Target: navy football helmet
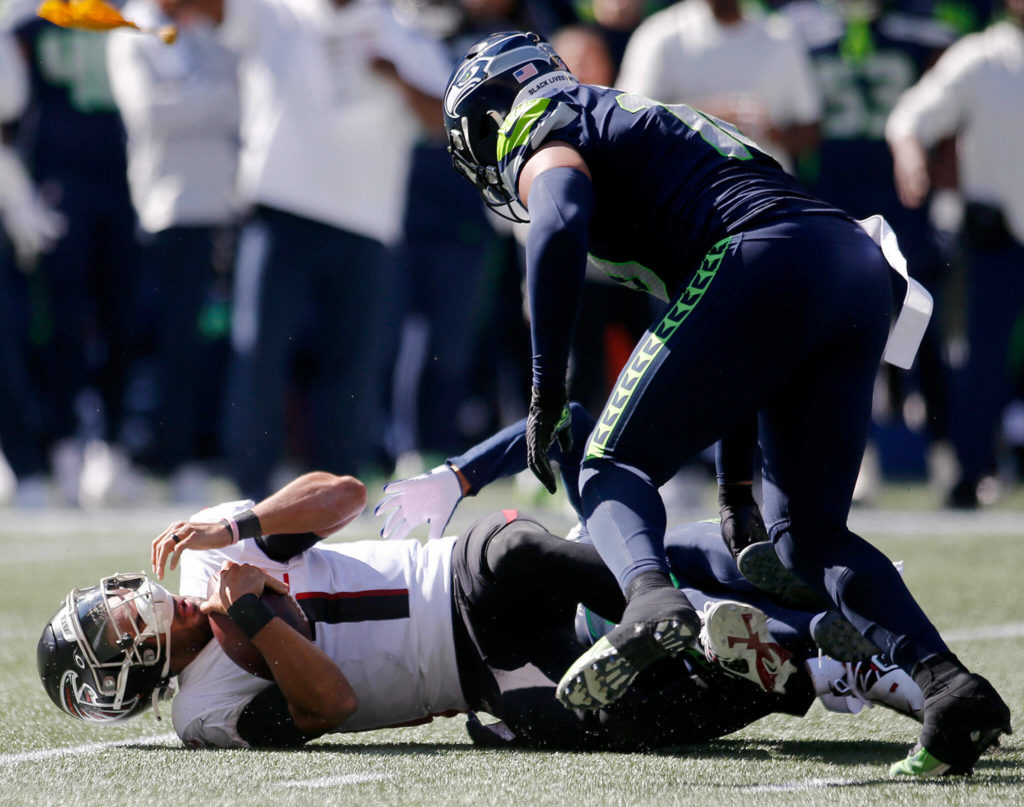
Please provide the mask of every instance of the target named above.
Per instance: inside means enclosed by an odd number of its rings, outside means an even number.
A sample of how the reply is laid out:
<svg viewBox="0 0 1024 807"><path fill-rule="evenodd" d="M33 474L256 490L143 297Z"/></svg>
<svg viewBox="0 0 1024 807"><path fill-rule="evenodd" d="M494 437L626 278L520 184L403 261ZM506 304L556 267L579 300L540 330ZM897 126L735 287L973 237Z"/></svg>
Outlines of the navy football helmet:
<svg viewBox="0 0 1024 807"><path fill-rule="evenodd" d="M46 626L37 646L37 666L45 690L57 706L74 717L97 723L112 723L134 716L171 694L170 675L170 629L174 613L174 601L170 591L148 580L144 573L112 575L101 580L99 585L71 591L62 605Z"/></svg>
<svg viewBox="0 0 1024 807"><path fill-rule="evenodd" d="M566 65L549 44L535 33L513 31L492 34L472 45L450 79L444 97L444 124L455 169L479 190L485 203L498 214L514 221L526 221L525 212L514 196L503 186L498 169L497 147L499 130L521 89L527 84L552 71L567 71Z"/></svg>

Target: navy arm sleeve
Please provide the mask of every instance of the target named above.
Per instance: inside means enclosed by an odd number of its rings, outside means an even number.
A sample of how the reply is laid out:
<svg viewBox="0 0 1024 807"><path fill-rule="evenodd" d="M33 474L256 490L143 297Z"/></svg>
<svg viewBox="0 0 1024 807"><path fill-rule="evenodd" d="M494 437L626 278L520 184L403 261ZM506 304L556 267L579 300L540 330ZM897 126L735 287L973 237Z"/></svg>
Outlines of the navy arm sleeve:
<svg viewBox="0 0 1024 807"><path fill-rule="evenodd" d="M594 204L594 194L590 178L576 168L558 167L541 172L533 181L529 193L530 224L526 244L527 284L530 307L533 350L533 385L539 388L564 387L571 343L581 302L586 269L589 224Z"/></svg>

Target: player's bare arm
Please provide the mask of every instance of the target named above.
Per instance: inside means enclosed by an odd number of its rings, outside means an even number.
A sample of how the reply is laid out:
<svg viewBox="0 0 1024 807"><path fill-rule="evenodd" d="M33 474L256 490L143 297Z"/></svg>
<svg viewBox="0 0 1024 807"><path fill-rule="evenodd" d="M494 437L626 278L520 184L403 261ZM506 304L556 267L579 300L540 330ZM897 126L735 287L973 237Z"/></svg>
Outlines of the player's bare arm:
<svg viewBox="0 0 1024 807"><path fill-rule="evenodd" d="M276 615L251 637L253 643L267 661L275 682L287 702L289 713L297 729L309 737L315 737L338 727L356 711L357 702L353 689L337 664L318 647ZM200 607L204 613L226 613L229 608L248 593L260 597L265 587L281 593L287 592L287 586L271 577L255 566L227 561L221 571L217 589Z"/></svg>
<svg viewBox="0 0 1024 807"><path fill-rule="evenodd" d="M366 503L366 490L362 482L352 476L341 476L323 472L310 472L299 477L253 507L253 512L259 520L260 530L265 535L313 533L320 537L326 537L347 525L362 512ZM176 568L182 551L221 548L230 545L234 541L230 528L220 523L207 523L191 521L177 521L170 524L151 544L151 562L154 573L162 580L168 561L172 571Z"/></svg>

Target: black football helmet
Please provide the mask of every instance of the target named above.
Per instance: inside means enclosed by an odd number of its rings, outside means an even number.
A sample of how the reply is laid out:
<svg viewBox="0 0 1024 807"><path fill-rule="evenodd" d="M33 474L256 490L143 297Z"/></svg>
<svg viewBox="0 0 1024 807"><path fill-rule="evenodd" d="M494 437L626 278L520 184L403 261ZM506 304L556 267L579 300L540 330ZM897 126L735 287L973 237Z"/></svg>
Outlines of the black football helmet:
<svg viewBox="0 0 1024 807"><path fill-rule="evenodd" d="M113 723L136 715L170 695L170 630L174 612L174 597L163 587L150 581L143 572L104 577L97 586L71 591L62 605L46 626L37 646L37 666L45 690L57 706L74 717L97 723Z"/></svg>
<svg viewBox="0 0 1024 807"><path fill-rule="evenodd" d="M450 78L443 102L445 128L455 169L479 190L485 203L502 217L520 222L528 220L518 199L504 187L498 169L497 145L499 130L520 91L528 84L553 71L567 71L566 65L549 44L535 33L512 31L492 34L472 45Z"/></svg>

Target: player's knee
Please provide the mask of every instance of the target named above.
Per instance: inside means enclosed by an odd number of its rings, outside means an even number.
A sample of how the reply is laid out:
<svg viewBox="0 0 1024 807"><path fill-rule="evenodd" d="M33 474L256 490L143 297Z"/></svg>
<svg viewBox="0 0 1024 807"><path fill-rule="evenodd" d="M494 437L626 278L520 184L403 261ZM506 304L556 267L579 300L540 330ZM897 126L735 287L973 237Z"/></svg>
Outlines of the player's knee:
<svg viewBox="0 0 1024 807"><path fill-rule="evenodd" d="M516 529L505 528L494 534L488 543L486 554L487 565L496 579L501 579L512 571L535 567L543 555L542 536L559 541L539 526L526 523L515 522Z"/></svg>

